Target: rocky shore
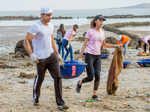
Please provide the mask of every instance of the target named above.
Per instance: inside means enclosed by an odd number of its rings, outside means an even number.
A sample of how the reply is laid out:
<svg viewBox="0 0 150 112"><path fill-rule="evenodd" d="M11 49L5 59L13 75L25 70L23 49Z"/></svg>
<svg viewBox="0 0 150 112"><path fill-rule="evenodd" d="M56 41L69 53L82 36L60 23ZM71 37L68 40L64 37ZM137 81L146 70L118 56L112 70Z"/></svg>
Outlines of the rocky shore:
<svg viewBox="0 0 150 112"><path fill-rule="evenodd" d="M120 18L150 18L150 15L137 15L139 16L135 15L113 15L111 16L103 16L106 18L117 18L115 19ZM88 16L87 19L95 18L94 17L94 16Z"/></svg>
<svg viewBox="0 0 150 112"><path fill-rule="evenodd" d="M0 16L0 20L37 20L41 17L32 16ZM115 15L111 16L104 16L107 20L107 18L111 19L115 19L114 18L116 19L123 18L150 18L150 15L138 15L140 16L132 15ZM73 19L73 17L69 16L56 16L51 19ZM94 18L94 16L88 16L85 18L90 19Z"/></svg>
<svg viewBox="0 0 150 112"><path fill-rule="evenodd" d="M0 17L0 20L25 20L23 21L32 20L36 20L40 19L40 17L28 16L3 16L5 17ZM60 16L56 17L51 18L53 19L72 19L72 17L65 17Z"/></svg>

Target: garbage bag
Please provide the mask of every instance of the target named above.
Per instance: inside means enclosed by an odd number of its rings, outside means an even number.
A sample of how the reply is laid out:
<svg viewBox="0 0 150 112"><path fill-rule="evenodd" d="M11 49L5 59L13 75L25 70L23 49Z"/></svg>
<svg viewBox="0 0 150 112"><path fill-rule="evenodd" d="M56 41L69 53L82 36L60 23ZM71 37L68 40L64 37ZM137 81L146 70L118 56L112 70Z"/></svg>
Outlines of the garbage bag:
<svg viewBox="0 0 150 112"><path fill-rule="evenodd" d="M120 48L116 48L114 53L110 68L109 69L108 77L107 84L107 93L110 95L114 95L119 85L118 78L119 75L123 67L123 62L122 49Z"/></svg>

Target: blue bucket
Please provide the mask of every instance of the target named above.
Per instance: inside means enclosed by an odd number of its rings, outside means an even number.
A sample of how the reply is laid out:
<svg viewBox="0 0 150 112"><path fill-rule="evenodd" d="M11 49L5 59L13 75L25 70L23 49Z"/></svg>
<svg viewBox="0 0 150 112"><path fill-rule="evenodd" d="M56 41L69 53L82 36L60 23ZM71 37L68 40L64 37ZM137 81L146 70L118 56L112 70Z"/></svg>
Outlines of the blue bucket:
<svg viewBox="0 0 150 112"><path fill-rule="evenodd" d="M79 77L85 69L85 68L87 64L82 62L80 62L76 60L73 60L69 61L71 60L68 60L64 61L64 68L61 64L60 66L60 70L62 78L67 79L71 79L77 77Z"/></svg>
<svg viewBox="0 0 150 112"><path fill-rule="evenodd" d="M140 65L142 67L150 67L150 59L141 59L143 60L138 60L136 63Z"/></svg>
<svg viewBox="0 0 150 112"><path fill-rule="evenodd" d="M101 55L101 59L107 59L109 55L110 54L101 54L100 57Z"/></svg>
<svg viewBox="0 0 150 112"><path fill-rule="evenodd" d="M130 63L131 65L131 62L129 61L124 61L123 64L123 68L127 68Z"/></svg>

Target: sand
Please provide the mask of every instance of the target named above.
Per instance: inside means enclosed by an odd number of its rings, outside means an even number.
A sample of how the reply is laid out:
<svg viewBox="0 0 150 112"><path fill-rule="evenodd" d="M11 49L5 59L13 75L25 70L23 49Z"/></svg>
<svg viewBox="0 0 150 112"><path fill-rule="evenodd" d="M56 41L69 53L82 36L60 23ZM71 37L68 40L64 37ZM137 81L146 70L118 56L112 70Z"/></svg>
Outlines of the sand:
<svg viewBox="0 0 150 112"><path fill-rule="evenodd" d="M92 94L93 86L93 82L83 85L80 95L75 92L75 88L77 81L81 79L86 76L86 71L78 78L67 80L63 78L63 96L66 103L70 108L67 112L150 112L150 85L149 87L150 81L150 70L148 66L144 68L137 65L136 62L137 60L145 58L150 58L149 56L141 57L137 56L137 49L129 49L129 55L125 60L131 61L132 64L127 68L123 69L119 77L119 87L116 93L116 96L107 95L106 90L107 77L109 68L112 58L112 54L110 55L108 59L102 59L102 66L100 86L97 92L97 94L100 100L96 102L86 102L87 99L91 98ZM25 38L26 33L29 27L0 27L0 43L1 47L7 47L0 54L0 65L6 65L15 67L17 68L0 68L0 112L58 112L57 106L55 102L53 83L53 79L47 73L41 89L40 106L35 107L33 104L32 95L33 83L35 75L35 68L34 63L31 62L29 58L21 59L15 59L14 57L13 50L17 41ZM76 50L80 48L83 42L73 42L73 49ZM80 27L81 28L79 32L81 34L87 30L89 26L85 25ZM133 32L139 35L146 35L148 32ZM106 31L106 36L112 35L117 36L114 34ZM113 51L115 49L107 49L112 53Z"/></svg>

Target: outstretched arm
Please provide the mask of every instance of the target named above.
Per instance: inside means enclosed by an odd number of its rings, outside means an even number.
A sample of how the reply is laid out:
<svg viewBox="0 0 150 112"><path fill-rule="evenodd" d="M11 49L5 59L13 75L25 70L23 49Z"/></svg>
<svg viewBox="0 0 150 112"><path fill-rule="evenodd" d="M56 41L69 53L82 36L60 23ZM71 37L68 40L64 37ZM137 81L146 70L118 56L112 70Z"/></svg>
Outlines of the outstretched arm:
<svg viewBox="0 0 150 112"><path fill-rule="evenodd" d="M121 47L122 45L123 44L117 45L119 44L109 44L104 41L103 40L103 44L102 45L106 47L111 48Z"/></svg>
<svg viewBox="0 0 150 112"><path fill-rule="evenodd" d="M81 49L80 58L84 57L83 56L83 54L87 45L89 39L87 38L86 38L84 43Z"/></svg>
<svg viewBox="0 0 150 112"><path fill-rule="evenodd" d="M71 36L68 40L68 45L72 44L71 43L72 38L76 35L71 35Z"/></svg>

